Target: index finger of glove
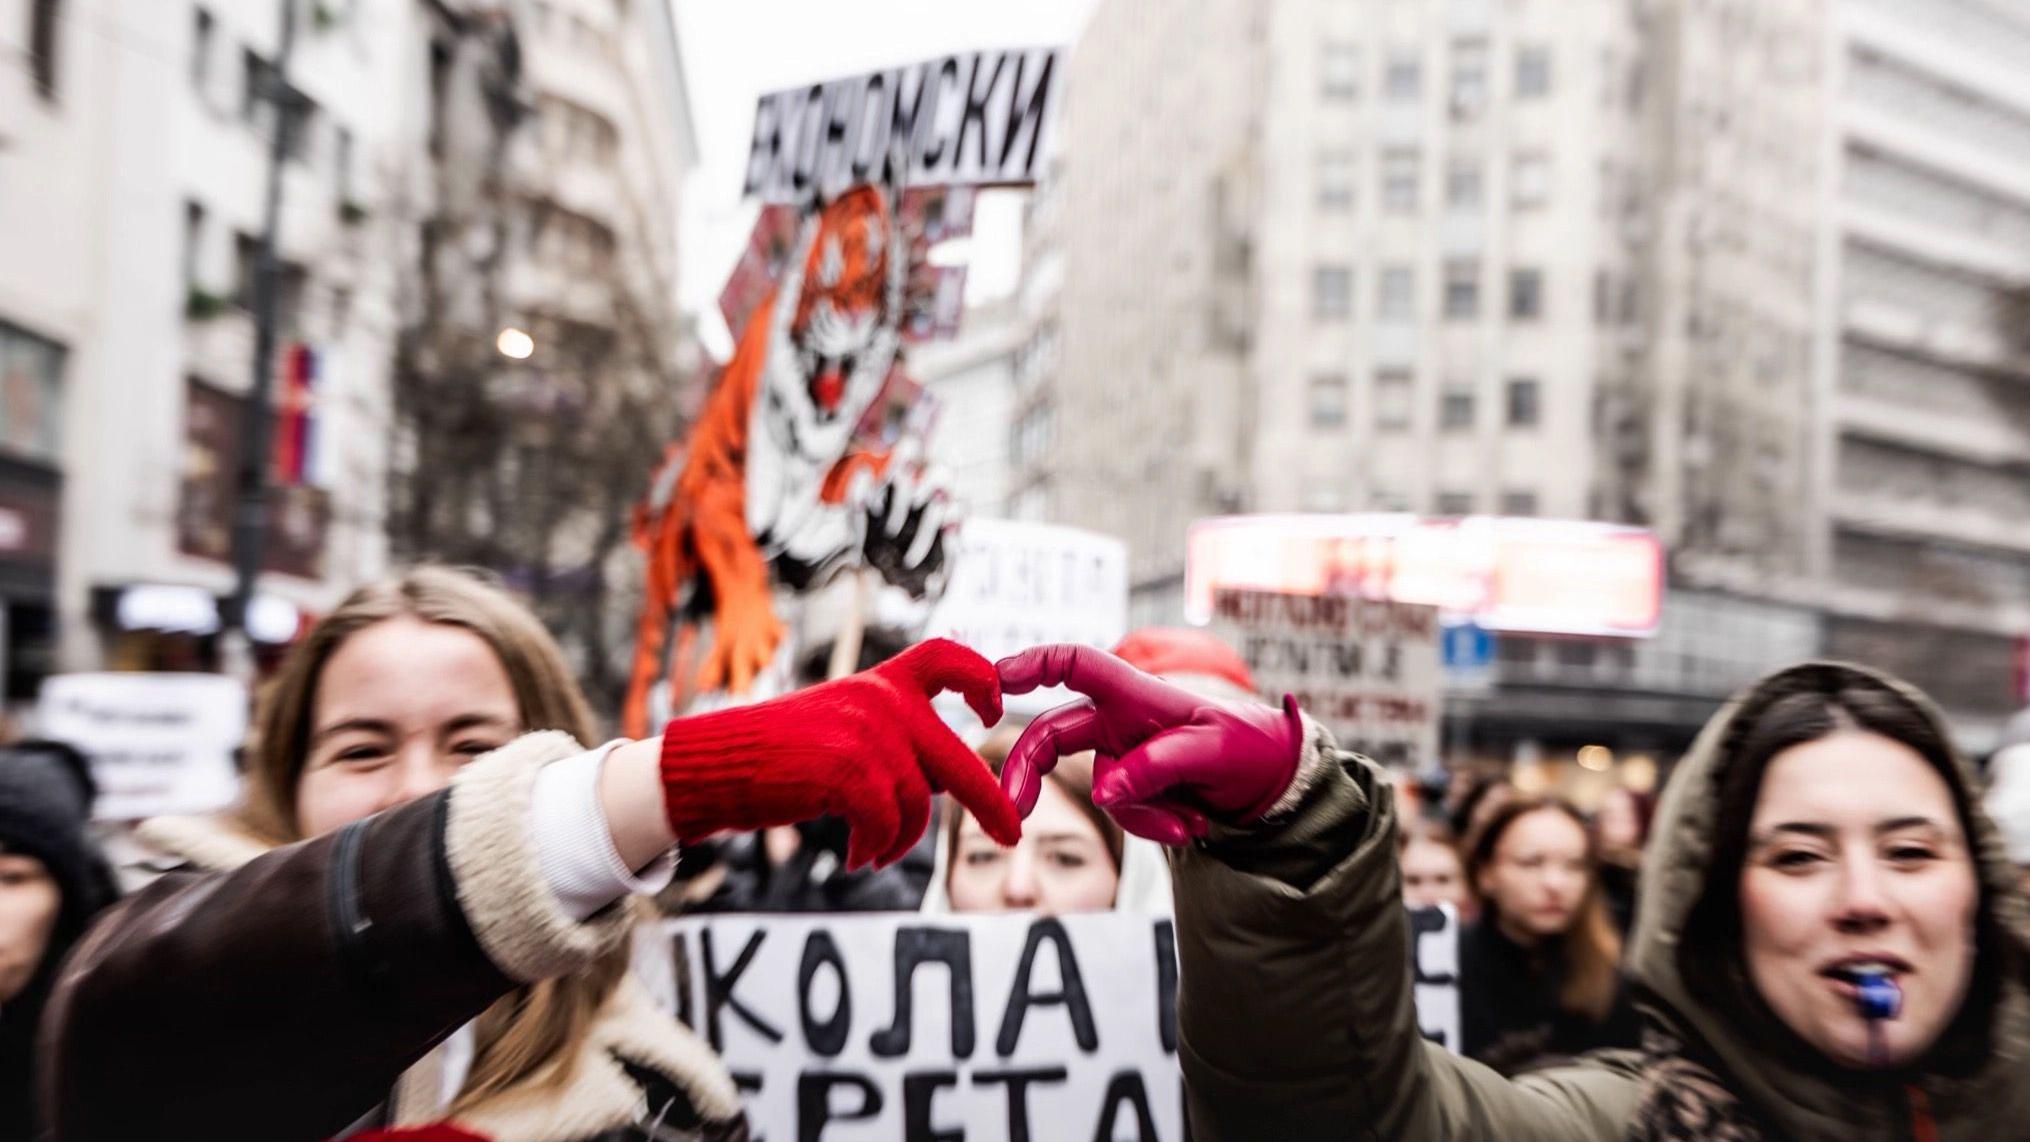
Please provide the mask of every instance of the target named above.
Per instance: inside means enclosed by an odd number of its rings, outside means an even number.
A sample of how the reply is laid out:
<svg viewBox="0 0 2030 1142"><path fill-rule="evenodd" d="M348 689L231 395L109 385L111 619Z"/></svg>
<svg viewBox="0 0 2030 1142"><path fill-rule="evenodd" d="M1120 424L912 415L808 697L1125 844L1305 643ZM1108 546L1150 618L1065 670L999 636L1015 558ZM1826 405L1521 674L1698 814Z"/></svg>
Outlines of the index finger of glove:
<svg viewBox="0 0 2030 1142"><path fill-rule="evenodd" d="M1097 648L1078 644L1053 644L1035 647L999 661L996 665L1003 693L1021 694L1045 687L1062 685L1105 704L1132 690L1143 675L1121 659Z"/></svg>
<svg viewBox="0 0 2030 1142"><path fill-rule="evenodd" d="M1102 729L1097 708L1091 699L1082 699L1046 711L1027 726L1003 762L1000 783L1024 818L1032 811L1040 794L1042 778L1053 770L1063 756L1101 747Z"/></svg>
<svg viewBox="0 0 2030 1142"><path fill-rule="evenodd" d="M926 710L911 722L911 733L920 763L929 775L933 786L947 791L978 820L987 833L1003 846L1013 846L1021 837L1021 821L1012 802L995 779L984 760L968 748L935 715Z"/></svg>
<svg viewBox="0 0 2030 1142"><path fill-rule="evenodd" d="M994 668L984 657L964 646L948 639L931 639L906 650L890 662L889 669L911 679L927 698L946 690L959 693L987 727L996 724L1002 716L1001 682Z"/></svg>

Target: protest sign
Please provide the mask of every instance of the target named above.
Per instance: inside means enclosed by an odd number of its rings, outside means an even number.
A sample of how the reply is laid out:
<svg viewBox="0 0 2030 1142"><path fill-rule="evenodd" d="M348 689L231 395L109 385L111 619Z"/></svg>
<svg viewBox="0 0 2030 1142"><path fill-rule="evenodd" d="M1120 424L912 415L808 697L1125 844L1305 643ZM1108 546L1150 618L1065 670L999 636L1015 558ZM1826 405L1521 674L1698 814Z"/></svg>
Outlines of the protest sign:
<svg viewBox="0 0 2030 1142"><path fill-rule="evenodd" d="M968 519L960 532L950 579L925 628L925 637L949 637L994 660L1045 643L1076 643L1112 648L1127 633L1128 572L1126 545L1112 537L1069 527L995 519ZM1035 714L1074 697L1055 687L1047 692L1007 698L1007 709L1018 714Z"/></svg>
<svg viewBox="0 0 2030 1142"><path fill-rule="evenodd" d="M233 678L203 674L100 673L60 675L47 678L39 695L38 715L41 735L70 743L87 755L100 790L94 815L103 820L130 820L163 814L205 812L225 807L236 795L239 781L232 759L246 732L248 699L245 687Z"/></svg>
<svg viewBox="0 0 2030 1142"><path fill-rule="evenodd" d="M1342 746L1393 767L1423 770L1436 764L1442 676L1437 607L1340 595L1304 595L1221 588L1214 596L1214 630L1240 650L1265 697L1293 693L1304 711L1333 730Z"/></svg>
<svg viewBox="0 0 2030 1142"><path fill-rule="evenodd" d="M1456 911L1449 905L1412 909L1408 912L1413 976L1414 1002L1422 1035L1456 1053L1460 1050L1461 1024L1459 976L1459 924Z"/></svg>
<svg viewBox="0 0 2030 1142"><path fill-rule="evenodd" d="M770 202L800 203L859 184L900 182L902 186L1033 184L1046 157L1062 67L1056 49L1014 49L957 54L902 67L769 93L758 102L743 192Z"/></svg>
<svg viewBox="0 0 2030 1142"><path fill-rule="evenodd" d="M804 916L724 916L671 921L678 1013L720 1054L740 1087L758 1139L893 1139L922 1142L952 1138L1138 1139L1167 1142L1182 1139L1181 1083L1176 1065L1174 932L1170 920L1120 912L1051 918L1017 914L950 916L883 914Z"/></svg>

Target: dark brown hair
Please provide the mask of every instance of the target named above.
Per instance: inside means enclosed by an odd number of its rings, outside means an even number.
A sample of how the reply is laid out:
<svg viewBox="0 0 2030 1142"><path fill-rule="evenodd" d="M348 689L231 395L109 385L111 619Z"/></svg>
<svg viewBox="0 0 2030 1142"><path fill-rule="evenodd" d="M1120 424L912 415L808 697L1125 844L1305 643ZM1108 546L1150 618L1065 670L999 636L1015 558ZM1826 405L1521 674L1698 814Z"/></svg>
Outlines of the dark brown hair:
<svg viewBox="0 0 2030 1142"><path fill-rule="evenodd" d="M1597 831L1575 806L1561 798L1546 796L1517 797L1498 807L1470 839L1465 852L1468 881L1482 908L1482 923L1496 923L1499 915L1498 903L1480 894L1481 873L1493 864L1502 838L1511 826L1525 816L1546 811L1563 814L1579 827L1586 840L1587 886L1569 929L1548 948L1559 962L1560 982L1559 1004L1563 1010L1596 1021L1604 1020L1612 1009L1619 989L1618 969L1623 944L1608 914L1599 874L1600 858Z"/></svg>
<svg viewBox="0 0 2030 1142"><path fill-rule="evenodd" d="M1719 746L1719 760L1711 776L1716 800L1710 862L1700 897L1691 910L1679 946L1679 971L1695 994L1733 994L1784 1034L1794 1036L1763 1002L1746 973L1739 889L1747 854L1750 824L1770 763L1788 749L1847 731L1874 733L1912 749L1940 775L1947 787L1975 869L1979 894L1975 971L1958 1017L1940 1041L1960 1044L1977 1057L1986 1049L1979 1024L1994 1005L2004 965L2014 974L2013 942L2001 931L1988 878L1980 867L1974 805L1956 753L1932 717L1900 689L1857 669L1829 663L1786 670L1739 710Z"/></svg>

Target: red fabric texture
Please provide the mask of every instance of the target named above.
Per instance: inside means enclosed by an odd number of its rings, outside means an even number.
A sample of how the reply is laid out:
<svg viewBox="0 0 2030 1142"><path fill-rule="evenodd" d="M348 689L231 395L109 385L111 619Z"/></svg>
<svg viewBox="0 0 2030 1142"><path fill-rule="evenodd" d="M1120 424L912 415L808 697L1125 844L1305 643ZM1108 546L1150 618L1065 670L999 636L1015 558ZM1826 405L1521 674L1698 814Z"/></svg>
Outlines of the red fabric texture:
<svg viewBox="0 0 2030 1142"><path fill-rule="evenodd" d="M1259 690L1246 662L1237 651L1209 632L1192 628L1146 627L1129 633L1113 650L1113 654L1139 670L1159 677L1191 674L1215 677L1231 683L1250 694Z"/></svg>
<svg viewBox="0 0 2030 1142"><path fill-rule="evenodd" d="M1020 839L1020 818L988 768L935 714L929 699L945 689L959 693L988 726L998 721L1002 711L999 680L992 666L977 654L949 640L927 641L870 670L764 702L672 721L663 734L661 765L667 819L680 840L695 840L722 830L754 830L836 814L849 822L848 867L898 861L921 838L929 824L932 793L949 790L1003 845Z"/></svg>

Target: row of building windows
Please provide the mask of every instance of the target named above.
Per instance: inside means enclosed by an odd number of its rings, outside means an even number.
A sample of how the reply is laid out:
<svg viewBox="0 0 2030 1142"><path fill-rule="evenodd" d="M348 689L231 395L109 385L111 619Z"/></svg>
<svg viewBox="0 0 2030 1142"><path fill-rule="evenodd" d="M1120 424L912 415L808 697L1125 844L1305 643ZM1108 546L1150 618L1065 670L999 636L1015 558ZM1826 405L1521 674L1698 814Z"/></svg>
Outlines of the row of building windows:
<svg viewBox="0 0 2030 1142"><path fill-rule="evenodd" d="M333 192L342 203L351 200L355 137L345 125L328 120L319 104L298 88L281 85L283 147L286 159L304 166L318 165L321 155L332 171ZM277 84L272 60L250 47L241 47L237 117L265 138L275 125ZM189 79L205 106L218 78L216 71L221 47L219 25L213 13L200 5L193 9Z"/></svg>
<svg viewBox="0 0 2030 1142"><path fill-rule="evenodd" d="M1421 210L1423 157L1419 147L1391 147L1380 153L1378 199L1385 214L1415 215ZM1349 212L1357 205L1358 154L1348 148L1331 148L1319 152L1316 168L1315 203L1320 212ZM1508 183L1510 206L1518 211L1540 209L1549 203L1551 187L1551 158L1545 151L1529 150L1511 155ZM1444 193L1446 208L1459 213L1476 213L1484 207L1485 193L1484 159L1472 156L1452 158L1446 169Z"/></svg>
<svg viewBox="0 0 2030 1142"><path fill-rule="evenodd" d="M1481 315L1481 263L1476 259L1450 259L1443 265L1442 314L1447 321L1476 321ZM1344 265L1314 266L1311 309L1314 320L1321 322L1347 321L1354 316L1354 270ZM1385 265L1378 270L1375 315L1379 321L1394 323L1415 322L1419 316L1415 267L1403 265ZM1544 318L1546 307L1546 285L1542 270L1535 267L1513 267L1508 274L1506 314L1510 320L1532 321Z"/></svg>
<svg viewBox="0 0 2030 1142"><path fill-rule="evenodd" d="M1375 428L1379 433L1408 431L1413 425L1415 381L1409 370L1382 369L1374 377ZM1341 429L1349 423L1351 412L1351 385L1345 373L1327 373L1314 376L1310 381L1307 406L1310 427L1320 430ZM1505 382L1504 424L1510 428L1534 428L1541 423L1541 383L1534 377L1512 377ZM1477 413L1476 393L1469 388L1451 387L1440 393L1439 428L1447 432L1468 431L1476 427Z"/></svg>
<svg viewBox="0 0 2030 1142"><path fill-rule="evenodd" d="M1452 41L1449 104L1453 117L1465 120L1478 115L1487 103L1490 89L1490 46L1484 38L1466 38ZM1329 102L1352 102L1362 98L1366 78L1362 45L1340 39L1322 42L1319 73L1320 97ZM1381 85L1382 98L1390 103L1413 103L1423 98L1424 62L1420 48L1407 47L1390 50L1384 61ZM1538 99L1550 95L1552 84L1552 49L1546 45L1529 45L1518 48L1514 55L1510 91L1516 100Z"/></svg>

